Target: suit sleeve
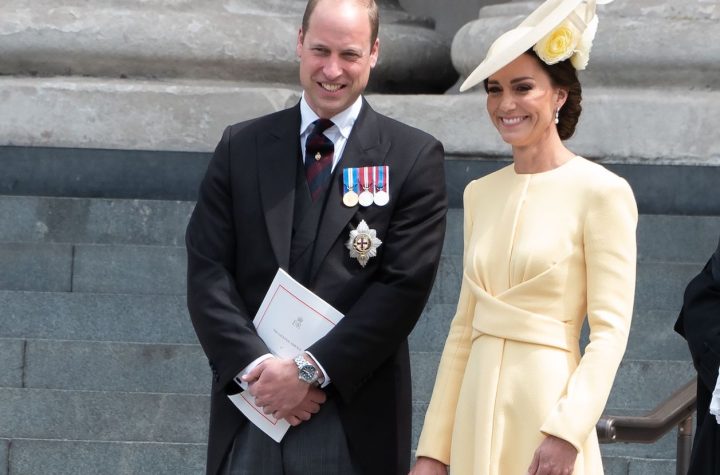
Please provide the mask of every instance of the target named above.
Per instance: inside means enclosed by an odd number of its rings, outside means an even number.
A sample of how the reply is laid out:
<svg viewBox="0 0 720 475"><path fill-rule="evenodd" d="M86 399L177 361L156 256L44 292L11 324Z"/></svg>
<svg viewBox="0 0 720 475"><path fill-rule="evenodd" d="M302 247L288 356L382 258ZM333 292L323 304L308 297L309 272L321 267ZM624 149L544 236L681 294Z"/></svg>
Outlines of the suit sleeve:
<svg viewBox="0 0 720 475"><path fill-rule="evenodd" d="M324 366L332 378L333 384L345 401L349 402L357 391L372 377L374 371L389 359L407 338L421 314L430 292L438 267L444 237L447 206L444 171L444 152L441 143L434 139L426 139L424 145L419 147L415 157L402 157L414 162L405 179L394 192L397 200L383 242L382 260L372 282L345 314L345 318L327 335L308 349Z"/></svg>
<svg viewBox="0 0 720 475"><path fill-rule="evenodd" d="M457 309L453 318L442 354L430 403L425 418L423 427L415 455L429 457L440 461L447 465L450 463L450 446L460 389L471 348L472 326L475 304L475 298L463 274L463 276ZM464 263L472 230L472 202L470 190L471 185L467 186L463 196L464 209Z"/></svg>
<svg viewBox="0 0 720 475"><path fill-rule="evenodd" d="M233 388L232 379L246 366L258 357L269 352L262 340L258 337L244 302L237 291L234 279L235 245L235 233L233 215L232 190L230 184L230 127L227 127L215 151L201 185L198 201L190 219L186 233L186 244L188 264L187 283L187 303L193 325L211 366L215 381L222 388Z"/></svg>
<svg viewBox="0 0 720 475"><path fill-rule="evenodd" d="M687 340L694 364L698 372L698 383L705 386L706 390L712 392L715 387L718 376L718 368L720 364L720 281L713 276L713 257L699 274L693 278L686 288L680 322L681 328L678 328Z"/></svg>
<svg viewBox="0 0 720 475"><path fill-rule="evenodd" d="M611 390L614 378L626 348L633 308L636 271L636 240L637 208L630 186L623 180L617 179L595 191L586 216L583 237L585 247L587 298L587 316L590 329L589 342L578 366L569 379L565 395L558 401L541 428L542 432L564 439L580 450L599 419Z"/></svg>

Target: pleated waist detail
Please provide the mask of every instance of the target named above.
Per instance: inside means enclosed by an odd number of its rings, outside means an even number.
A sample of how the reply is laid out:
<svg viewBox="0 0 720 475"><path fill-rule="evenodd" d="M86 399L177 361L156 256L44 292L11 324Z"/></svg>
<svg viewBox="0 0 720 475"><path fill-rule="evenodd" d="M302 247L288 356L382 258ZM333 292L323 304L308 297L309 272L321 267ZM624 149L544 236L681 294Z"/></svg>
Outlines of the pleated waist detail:
<svg viewBox="0 0 720 475"><path fill-rule="evenodd" d="M478 332L504 339L552 347L570 352L577 347L579 334L579 330L573 325L571 321L565 322L555 318L522 309L489 294L475 284L471 282L476 299L476 303L473 320L473 328Z"/></svg>

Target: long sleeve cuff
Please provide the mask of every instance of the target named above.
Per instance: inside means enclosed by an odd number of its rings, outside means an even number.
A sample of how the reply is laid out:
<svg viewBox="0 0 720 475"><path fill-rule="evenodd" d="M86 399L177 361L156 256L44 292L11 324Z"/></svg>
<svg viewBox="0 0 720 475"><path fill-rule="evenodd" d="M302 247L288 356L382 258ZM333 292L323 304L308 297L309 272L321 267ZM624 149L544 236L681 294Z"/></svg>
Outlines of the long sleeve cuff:
<svg viewBox="0 0 720 475"><path fill-rule="evenodd" d="M259 357L252 362L248 365L236 375L234 379L235 383L239 386L244 390L248 390L248 385L246 382L242 381L241 377L247 374L251 371L262 362L275 356L269 353Z"/></svg>
<svg viewBox="0 0 720 475"><path fill-rule="evenodd" d="M719 375L713 392L709 409L710 413L715 416L717 423L720 424L720 375Z"/></svg>
<svg viewBox="0 0 720 475"><path fill-rule="evenodd" d="M307 351L305 352L314 360L318 367L321 371L323 376L324 376L324 380L320 386L321 388L325 388L329 384L331 380L329 375L318 359L311 353L311 352Z"/></svg>

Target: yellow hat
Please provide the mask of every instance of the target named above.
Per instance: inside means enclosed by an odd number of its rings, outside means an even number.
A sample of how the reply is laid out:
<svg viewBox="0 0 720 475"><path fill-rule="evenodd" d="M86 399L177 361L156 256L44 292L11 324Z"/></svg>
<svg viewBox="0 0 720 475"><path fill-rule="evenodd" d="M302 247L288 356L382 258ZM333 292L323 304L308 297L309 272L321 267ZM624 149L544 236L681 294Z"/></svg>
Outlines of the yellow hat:
<svg viewBox="0 0 720 475"><path fill-rule="evenodd" d="M595 10L596 4L607 4L614 0L546 0L521 23L515 28L506 32L492 43L485 58L460 86L460 92L465 91L478 84L517 58L532 47L541 59L549 65L569 58L576 69L581 70L585 68L598 22Z"/></svg>

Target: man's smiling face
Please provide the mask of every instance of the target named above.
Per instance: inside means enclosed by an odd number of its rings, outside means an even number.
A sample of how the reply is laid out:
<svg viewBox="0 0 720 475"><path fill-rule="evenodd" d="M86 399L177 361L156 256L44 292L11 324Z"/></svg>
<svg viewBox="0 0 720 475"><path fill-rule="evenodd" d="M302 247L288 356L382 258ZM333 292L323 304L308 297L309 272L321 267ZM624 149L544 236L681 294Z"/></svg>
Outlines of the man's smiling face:
<svg viewBox="0 0 720 475"><path fill-rule="evenodd" d="M296 49L300 62L300 81L305 93L305 98L309 105L319 117L328 119L341 112L351 105L363 91L367 85L370 72L377 62L379 42L370 43L371 29L367 9L353 1L324 0L319 3L311 15L307 31L300 30Z"/></svg>

